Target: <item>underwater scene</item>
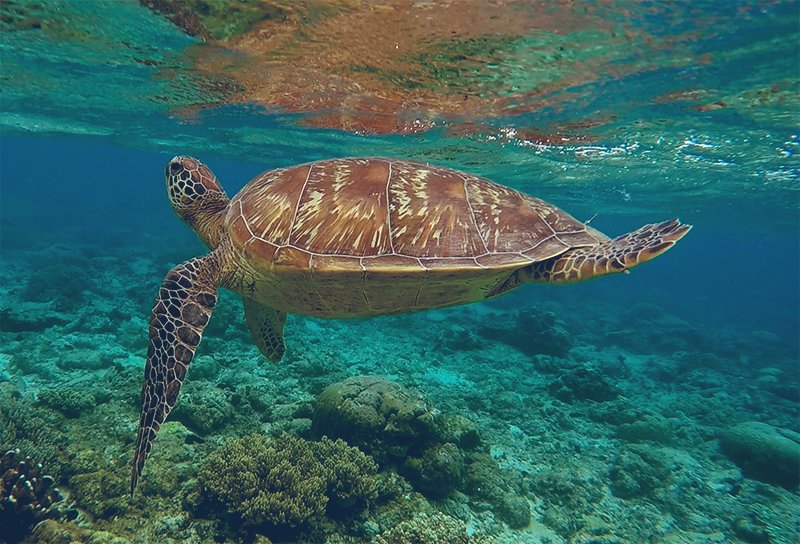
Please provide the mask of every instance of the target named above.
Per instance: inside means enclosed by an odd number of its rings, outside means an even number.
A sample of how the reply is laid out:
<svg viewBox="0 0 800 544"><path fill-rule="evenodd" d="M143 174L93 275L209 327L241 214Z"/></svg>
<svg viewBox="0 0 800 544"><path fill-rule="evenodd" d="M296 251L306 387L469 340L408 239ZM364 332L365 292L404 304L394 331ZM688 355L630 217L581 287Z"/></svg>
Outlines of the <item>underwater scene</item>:
<svg viewBox="0 0 800 544"><path fill-rule="evenodd" d="M640 544L797 543L800 538L800 6L798 0L374 0L1 0L0 19L0 543L115 544Z"/></svg>

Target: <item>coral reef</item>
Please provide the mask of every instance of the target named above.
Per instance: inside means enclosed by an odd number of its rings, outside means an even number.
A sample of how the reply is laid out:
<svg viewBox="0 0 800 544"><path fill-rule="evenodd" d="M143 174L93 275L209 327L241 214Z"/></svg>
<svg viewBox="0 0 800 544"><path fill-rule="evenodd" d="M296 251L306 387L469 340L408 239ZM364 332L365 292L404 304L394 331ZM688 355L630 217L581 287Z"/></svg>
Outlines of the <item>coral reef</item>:
<svg viewBox="0 0 800 544"><path fill-rule="evenodd" d="M376 538L375 544L491 544L491 540L484 538L475 539L468 536L465 526L457 520L441 513L429 514L423 512L416 515L412 518L398 524Z"/></svg>
<svg viewBox="0 0 800 544"><path fill-rule="evenodd" d="M284 434L270 440L262 435L251 435L231 440L207 459L200 473L201 494L213 504L220 504L248 526L296 526L317 521L325 512L330 500L344 507L363 506L377 495L376 466L371 458L340 440L333 441L327 438L314 442Z"/></svg>
<svg viewBox="0 0 800 544"><path fill-rule="evenodd" d="M596 478L584 476L573 470L557 469L533 475L527 484L535 496L543 502L542 523L552 528L560 534L569 535L575 530L577 521L583 517L591 514L593 505L601 501L604 494L601 481Z"/></svg>
<svg viewBox="0 0 800 544"><path fill-rule="evenodd" d="M622 347L635 352L651 354L655 352L666 354L672 354L678 352L697 352L709 351L709 339L699 331L697 327L675 316L666 313L658 306L647 303L640 303L633 306L620 317L621 322L637 323L637 334L631 334L627 328L622 327L616 330L610 331L603 336L602 345L613 345Z"/></svg>
<svg viewBox="0 0 800 544"><path fill-rule="evenodd" d="M225 543L356 544L424 542L517 543L707 542L772 543L796 541L797 486L791 461L796 452L798 374L794 354L770 332L721 329L671 317L661 308L599 302L595 305L554 291L557 302L542 301L522 317L516 301L373 320L325 321L295 317L287 331L294 349L280 366L266 365L241 324L240 300L221 290L219 307L174 411L161 430L159 443L133 500L129 493L130 450L138 409L147 315L160 274L174 263L155 249L129 245L122 255L95 250L54 250L53 259L69 261L69 271L94 269L102 280L60 299L51 283L44 253L31 260L46 278L29 283L23 274L0 270L0 291L17 325L0 327L0 453L17 448L43 465L69 499L50 508L76 522L48 519L19 533L24 543ZM559 337L546 327L570 330L569 347L554 354L529 354ZM541 335L527 347L511 345L526 336L525 319L541 322ZM223 456L228 438L254 432L261 438L232 442L233 452ZM486 338L482 328L504 329L516 338ZM25 269L27 256L8 258L10 265ZM680 338L657 340L657 335L674 333Z"/></svg>
<svg viewBox="0 0 800 544"><path fill-rule="evenodd" d="M63 498L58 489L54 487L55 481L51 476L44 474L42 465L33 461L30 457L22 457L20 449L7 451L0 459L0 528L2 528L2 538L10 542L17 542L23 538L34 524L48 517L60 515L52 506Z"/></svg>
<svg viewBox="0 0 800 544"><path fill-rule="evenodd" d="M95 407L96 401L94 395L90 392L80 390L70 387L59 387L57 388L45 389L39 392L37 399L39 403L52 409L62 413L65 417L75 418Z"/></svg>
<svg viewBox="0 0 800 544"><path fill-rule="evenodd" d="M57 325L63 325L69 322L69 319L63 315L55 312L47 306L43 305L37 305L38 307L29 304L27 308L3 308L0 312L0 329L7 332L40 332Z"/></svg>
<svg viewBox="0 0 800 544"><path fill-rule="evenodd" d="M434 499L442 499L457 489L491 504L499 518L516 528L527 526L530 520L530 509L527 501L517 495L496 463L486 452L476 426L461 416L441 413L417 391L413 391L385 378L370 376L356 376L331 385L321 393L315 405L312 430L318 435L344 436L352 443L367 450L383 467L395 468L418 490Z"/></svg>
<svg viewBox="0 0 800 544"><path fill-rule="evenodd" d="M367 456L357 448L349 446L342 439L332 440L325 437L316 442L309 442L313 454L322 467L326 476L327 486L325 494L335 506L351 509L355 507L362 507L368 502L375 499L378 493L379 481L375 476L377 471L377 466L371 457Z"/></svg>
<svg viewBox="0 0 800 544"><path fill-rule="evenodd" d="M18 391L8 383L0 383L0 404L3 408L0 412L0 444L5 448L19 448L46 466L54 478L59 479L61 474L64 461L63 453L66 442L65 438L59 431L59 422L57 416L48 411L36 408L22 398Z"/></svg>
<svg viewBox="0 0 800 544"><path fill-rule="evenodd" d="M73 523L67 523L51 519L47 519L36 525L31 534L22 544L130 544L130 540L114 535L110 532L80 527Z"/></svg>
<svg viewBox="0 0 800 544"><path fill-rule="evenodd" d="M447 413L442 415L439 427L439 432L442 442L450 442L456 445L463 450L472 450L478 448L482 445L482 439L475 423L462 415L458 414Z"/></svg>
<svg viewBox="0 0 800 544"><path fill-rule="evenodd" d="M734 524L734 534L743 541L753 544L758 544L769 543L771 540L768 530L764 523L756 520L749 516L738 518Z"/></svg>

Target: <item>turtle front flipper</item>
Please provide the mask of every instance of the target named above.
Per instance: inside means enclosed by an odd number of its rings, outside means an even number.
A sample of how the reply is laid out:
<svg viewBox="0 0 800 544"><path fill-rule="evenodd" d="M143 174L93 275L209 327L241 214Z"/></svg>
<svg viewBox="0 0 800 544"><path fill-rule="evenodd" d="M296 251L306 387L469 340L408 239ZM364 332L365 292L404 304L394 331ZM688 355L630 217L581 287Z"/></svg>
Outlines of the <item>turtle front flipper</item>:
<svg viewBox="0 0 800 544"><path fill-rule="evenodd" d="M220 257L216 251L204 257L189 260L174 267L167 275L160 289L152 313L149 329L149 342L142 394L142 406L131 479L131 496L134 492L145 462L150 453L161 425L175 405L179 391L190 363L217 301L217 282L220 270Z"/></svg>
<svg viewBox="0 0 800 544"><path fill-rule="evenodd" d="M278 363L285 352L283 336L283 331L287 316L287 313L263 305L244 296L245 319L253 340L262 354L272 363Z"/></svg>
<svg viewBox="0 0 800 544"><path fill-rule="evenodd" d="M569 250L557 257L532 264L524 270L528 281L538 282L561 283L575 282L613 273L625 272L629 269L650 260L668 250L690 230L691 226L674 219L660 223L646 225L632 232L594 246L581 247Z"/></svg>

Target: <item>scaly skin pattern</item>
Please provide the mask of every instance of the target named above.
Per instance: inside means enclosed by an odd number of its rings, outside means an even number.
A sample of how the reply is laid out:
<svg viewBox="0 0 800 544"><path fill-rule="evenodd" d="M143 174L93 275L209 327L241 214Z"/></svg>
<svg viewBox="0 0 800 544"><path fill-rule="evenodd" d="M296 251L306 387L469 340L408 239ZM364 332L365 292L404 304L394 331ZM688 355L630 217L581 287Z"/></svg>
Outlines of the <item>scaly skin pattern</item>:
<svg viewBox="0 0 800 544"><path fill-rule="evenodd" d="M223 286L244 295L246 319L257 346L274 363L284 355L283 330L287 312L330 317L354 317L407 312L478 301L506 293L526 282L564 283L625 271L658 255L673 246L691 227L674 220L647 226L613 240L548 203L484 179L445 168L399 160L378 158L329 160L265 172L252 181L230 201L207 166L190 157L175 157L166 167L167 192L176 214L193 227L203 241L213 250L209 255L177 265L165 278L152 313L140 419L131 482L132 494L160 427L175 404L182 382L217 300L217 287Z"/></svg>
<svg viewBox="0 0 800 544"><path fill-rule="evenodd" d="M190 260L175 266L167 275L160 289L152 314L149 330L149 343L142 395L142 406L131 481L131 494L133 494L146 459L149 455L160 427L174 406L182 383L217 300L217 289L216 284L221 268L221 256L217 251L204 257Z"/></svg>
<svg viewBox="0 0 800 544"><path fill-rule="evenodd" d="M215 248L219 245L222 233L221 221L229 200L213 173L201 162L190 157L174 157L165 170L167 192L170 202L177 215L193 229L208 247Z"/></svg>
<svg viewBox="0 0 800 544"><path fill-rule="evenodd" d="M285 347L283 339L283 331L287 316L286 312L281 312L258 303L244 296L245 318L253 340L263 355L271 362L276 363L281 360L285 352Z"/></svg>
<svg viewBox="0 0 800 544"><path fill-rule="evenodd" d="M671 220L662 223L646 225L634 231L597 246L574 249L567 252L557 258L535 263L526 270L528 276L527 281L557 283L576 282L608 274L624 272L667 251L691 229L690 225L681 224L678 220Z"/></svg>

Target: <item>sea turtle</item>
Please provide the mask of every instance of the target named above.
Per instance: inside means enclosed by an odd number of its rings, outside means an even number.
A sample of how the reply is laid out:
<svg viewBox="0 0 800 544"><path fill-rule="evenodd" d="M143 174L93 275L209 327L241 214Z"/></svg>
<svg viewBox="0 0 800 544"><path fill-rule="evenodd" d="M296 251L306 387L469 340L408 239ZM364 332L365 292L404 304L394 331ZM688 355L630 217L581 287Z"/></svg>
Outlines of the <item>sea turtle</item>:
<svg viewBox="0 0 800 544"><path fill-rule="evenodd" d="M283 331L288 313L337 318L393 314L474 302L502 295L527 282L561 283L578 281L611 273L623 272L670 249L691 227L676 220L647 225L614 240L546 202L476 176L443 167L387 158L353 158L326 160L263 172L229 200L213 173L197 159L178 155L167 164L165 173L168 196L175 213L191 227L212 252L176 265L167 275L159 291L149 326L149 343L142 395L142 406L131 481L132 494L161 425L175 405L182 382L215 305L218 287L227 287L243 296L246 323L260 352L274 363L284 355Z"/></svg>

